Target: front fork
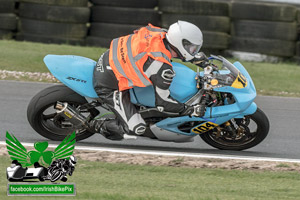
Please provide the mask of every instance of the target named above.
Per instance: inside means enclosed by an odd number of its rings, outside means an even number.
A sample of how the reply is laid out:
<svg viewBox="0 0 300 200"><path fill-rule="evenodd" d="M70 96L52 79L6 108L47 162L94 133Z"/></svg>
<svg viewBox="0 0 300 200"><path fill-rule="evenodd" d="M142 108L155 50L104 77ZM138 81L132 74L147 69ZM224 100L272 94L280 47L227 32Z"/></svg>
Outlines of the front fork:
<svg viewBox="0 0 300 200"><path fill-rule="evenodd" d="M250 122L250 121L249 117L245 116L244 118L234 118L228 121L217 127L216 126L217 137L221 137L224 133L225 132L230 134L233 139L240 138L244 135L242 134L248 134L249 130L248 126Z"/></svg>

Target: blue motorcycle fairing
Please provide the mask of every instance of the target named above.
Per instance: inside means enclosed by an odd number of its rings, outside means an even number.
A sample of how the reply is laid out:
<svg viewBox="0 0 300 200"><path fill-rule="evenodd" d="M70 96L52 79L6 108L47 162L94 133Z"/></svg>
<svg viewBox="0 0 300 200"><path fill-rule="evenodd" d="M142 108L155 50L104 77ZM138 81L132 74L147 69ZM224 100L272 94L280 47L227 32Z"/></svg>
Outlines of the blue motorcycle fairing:
<svg viewBox="0 0 300 200"><path fill-rule="evenodd" d="M180 102L183 103L190 99L192 96L196 94L198 90L196 86L196 82L195 78L197 74L197 73L192 70L184 65L183 65L179 63L172 62L173 70L175 71L176 75L173 79L169 89L170 89L170 96ZM130 90L131 100L132 103L142 105L149 107L155 107L155 94L153 86L149 86L145 88L135 87Z"/></svg>
<svg viewBox="0 0 300 200"><path fill-rule="evenodd" d="M67 55L48 55L43 59L50 72L61 82L79 94L86 97L95 98L99 98L95 91L93 85L93 73L96 62L91 59L79 56Z"/></svg>
<svg viewBox="0 0 300 200"><path fill-rule="evenodd" d="M61 82L79 94L86 97L93 98L98 98L93 86L93 71L96 64L94 60L84 57L71 55L48 55L44 57L44 61L50 72ZM196 72L181 64L177 63L172 63L176 74L172 83L170 89L171 96L181 102L185 102L190 98L197 92L195 76L196 76ZM155 107L155 96L153 86L148 86L150 87L142 88L136 87L130 90L131 100L133 104L139 104L150 107Z"/></svg>
<svg viewBox="0 0 300 200"><path fill-rule="evenodd" d="M244 88L239 89L228 86L223 87L214 89L214 91L231 93L234 97L235 98L235 102L234 104L215 107L213 108L209 108L208 111L210 113L215 117L231 114L236 114L241 113L247 109L253 102L256 97L256 90L253 82L249 74L242 64L238 62L235 62L234 64L246 78L248 83L246 87ZM251 109L254 110L253 113L248 114L252 114L257 110Z"/></svg>
<svg viewBox="0 0 300 200"><path fill-rule="evenodd" d="M197 117L191 117L187 116L171 118L167 118L157 123L156 124L157 127L180 134L190 136L194 136L198 135L198 134L191 132L187 133L187 132L180 131L178 127L183 124L187 122L194 121L202 121L204 122L192 128L191 130L206 123L207 122L212 122L218 125L220 125L233 118L243 118L244 116L253 114L257 109L257 105L253 102L249 107L249 108L239 114L232 114L225 116L214 118L207 117L207 119L205 116L201 118Z"/></svg>
<svg viewBox="0 0 300 200"><path fill-rule="evenodd" d="M198 135L198 134L191 132L187 133L187 132L180 131L178 127L182 124L192 121L202 121L204 122L200 124L192 128L192 129L203 124L207 122L212 122L219 125L233 118L233 117L228 115L228 116L221 117L217 118L208 118L202 117L204 118L194 117L184 116L180 117L170 118L165 119L157 123L156 124L157 127L174 132L178 134L180 134L190 136L194 136Z"/></svg>
<svg viewBox="0 0 300 200"><path fill-rule="evenodd" d="M248 83L246 87L241 89L234 88L230 86L223 87L214 89L215 91L232 93L234 97L236 102L233 104L215 107L212 108L208 107L204 117L206 118L223 116L231 114L237 115L238 114L242 114L253 102L256 96L256 90L252 80L250 76L244 67L238 62L233 63L247 79ZM190 98L197 92L195 76L196 76L196 72L179 63L172 63L176 75L170 87L170 94L174 99L178 100L183 103L187 101ZM134 104L138 104L150 107L155 107L155 96L153 86L150 86L145 88L141 88L135 87L130 92L131 96L131 100ZM220 74L226 74L230 72L227 70L221 70ZM253 113L246 112L246 114L253 114L257 109L251 109ZM203 76L203 72L199 74ZM180 94L183 97L179 98ZM187 87L186 91L184 88Z"/></svg>
<svg viewBox="0 0 300 200"><path fill-rule="evenodd" d="M173 70L174 70L176 74L172 81L172 82L169 89L170 89L170 96L182 103L186 102L187 101L198 92L197 86L197 82L195 78L197 74L197 73L186 66L182 64L174 62L172 62Z"/></svg>
<svg viewBox="0 0 300 200"><path fill-rule="evenodd" d="M242 118L246 115L250 115L256 112L258 106L253 102L256 96L256 90L253 82L250 76L246 70L241 63L235 62L234 64L247 79L248 83L246 87L239 89L228 86L223 87L214 89L216 91L223 92L232 93L235 99L235 103L233 104L215 107L208 107L205 114L202 118L196 117L190 117L186 116L182 117L170 118L165 119L157 123L157 127L171 131L179 134L191 136L198 134L191 132L189 133L178 130L178 126L186 122L193 121L203 121L203 123L192 128L193 129L209 121L219 125L224 123L229 120L233 118Z"/></svg>
<svg viewBox="0 0 300 200"><path fill-rule="evenodd" d="M145 88L139 87L135 87L131 89L130 90L130 99L133 104L145 106L150 107L155 107L155 92L153 86L149 86L147 87L143 87Z"/></svg>
<svg viewBox="0 0 300 200"><path fill-rule="evenodd" d="M250 76L241 63L237 62L234 64L247 79L248 83L246 87L241 89L237 89L229 86L214 89L215 91L232 93L236 101L234 104L208 108L203 118L183 116L184 117L168 118L156 123L157 127L165 129L180 134L192 136L198 135L192 132L188 133L180 131L178 128L179 125L189 121L203 121L203 123L209 121L220 125L233 118L242 118L243 116L253 114L257 109L257 105L253 102L256 96L256 90ZM47 55L44 59L44 61L51 73L61 82L81 95L87 97L94 98L98 98L93 86L93 71L96 64L95 61L85 57L69 55ZM196 73L180 63L172 63L176 74L170 88L171 96L181 102L185 102L197 92L195 77ZM131 92L131 98L133 103L137 103L151 107L154 107L155 103L155 96L153 87L148 87L146 88L135 88ZM219 73L229 73L226 71L222 71Z"/></svg>

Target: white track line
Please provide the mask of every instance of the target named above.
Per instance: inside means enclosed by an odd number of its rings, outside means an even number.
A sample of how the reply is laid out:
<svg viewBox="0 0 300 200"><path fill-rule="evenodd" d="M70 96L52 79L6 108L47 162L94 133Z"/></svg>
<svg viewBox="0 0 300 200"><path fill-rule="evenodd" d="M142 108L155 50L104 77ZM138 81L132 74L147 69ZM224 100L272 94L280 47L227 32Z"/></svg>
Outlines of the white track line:
<svg viewBox="0 0 300 200"><path fill-rule="evenodd" d="M198 153L176 152L164 152L149 150L137 150L121 148L96 147L82 146L75 146L75 149L80 150L102 151L109 152L119 153L138 154L152 155L163 156L168 156L185 157L200 158L221 159L245 160L250 161L262 161L279 162L283 162L300 163L300 159L295 159L273 158L263 157L241 156L230 155L216 154L208 154ZM21 143L25 146L28 146L33 147L35 143ZM49 144L48 148L49 147L55 148L58 145L53 145ZM6 145L6 142L2 141L0 141L0 145Z"/></svg>

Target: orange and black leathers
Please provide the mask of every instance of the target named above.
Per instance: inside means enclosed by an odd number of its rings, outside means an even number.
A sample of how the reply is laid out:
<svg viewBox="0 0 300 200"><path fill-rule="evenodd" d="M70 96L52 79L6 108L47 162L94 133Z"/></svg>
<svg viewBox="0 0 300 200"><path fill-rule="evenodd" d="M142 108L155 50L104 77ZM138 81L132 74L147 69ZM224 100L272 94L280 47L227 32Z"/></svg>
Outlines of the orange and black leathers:
<svg viewBox="0 0 300 200"><path fill-rule="evenodd" d="M121 91L129 89L135 86L140 87L146 87L153 84L147 75L143 72L143 67L145 63L149 57L155 60L171 65L171 55L170 51L166 48L163 41L165 37L166 33L163 29L150 25L143 27L138 30L133 34L114 39L111 43L110 47L109 58L109 63L116 77L119 82L119 90Z"/></svg>
<svg viewBox="0 0 300 200"><path fill-rule="evenodd" d="M112 43L111 49L103 54L100 58L94 70L94 87L100 99L106 103L115 114L118 120L110 121L105 122L104 127L110 135L103 135L110 139L120 139L119 135L125 131L130 134L132 132L138 134L142 134L142 130L145 124L135 105L131 103L128 89L134 86L144 87L149 85L153 85L155 92L155 105L166 112L180 113L185 109L185 105L171 98L169 88L175 73L173 70L170 60L171 56L166 39L164 39L165 32L161 29L155 28L151 26L146 27L146 28L156 32L161 36L161 38L152 35L155 39L150 43L155 46L154 50L159 46L163 48L162 53L158 49L152 52L151 51L151 47L149 53L141 48L133 59L139 61L129 65L127 63L132 61L132 55L135 55L136 53L129 55L123 54L125 49L118 51L118 46L120 38L115 39ZM128 49L132 49L131 42L128 36L124 36L127 38L126 48L128 53ZM123 55L125 63L122 67L117 52L123 53L120 58L121 60ZM142 75L142 80L135 80L141 77ZM141 67L138 63L144 63ZM154 41L159 42L156 45ZM140 29L141 32L145 27ZM144 58L146 61L141 62ZM130 80L126 78L131 77ZM130 70L126 68L131 68Z"/></svg>
<svg viewBox="0 0 300 200"><path fill-rule="evenodd" d="M185 108L184 104L177 101L171 98L170 95L169 89L172 79L175 75L171 63L171 54L165 38L166 33L163 29L149 25L138 30L134 34L114 39L111 43L109 54L109 63L118 81L119 91L123 91L131 88L135 86L140 87L144 87L152 85L154 86L155 92L156 106L163 108L164 111L177 113L182 112Z"/></svg>

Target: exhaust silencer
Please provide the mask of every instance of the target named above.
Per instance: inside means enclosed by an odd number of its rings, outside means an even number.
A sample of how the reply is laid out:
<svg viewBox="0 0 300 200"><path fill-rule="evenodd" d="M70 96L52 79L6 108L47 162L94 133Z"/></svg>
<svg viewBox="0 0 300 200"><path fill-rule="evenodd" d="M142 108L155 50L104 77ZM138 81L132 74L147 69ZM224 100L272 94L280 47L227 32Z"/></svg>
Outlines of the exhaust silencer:
<svg viewBox="0 0 300 200"><path fill-rule="evenodd" d="M62 116L65 120L70 122L71 123L76 127L88 127L87 118L83 115L77 110L68 104L69 103L64 102L66 103L57 102L55 106L56 112L59 116Z"/></svg>

